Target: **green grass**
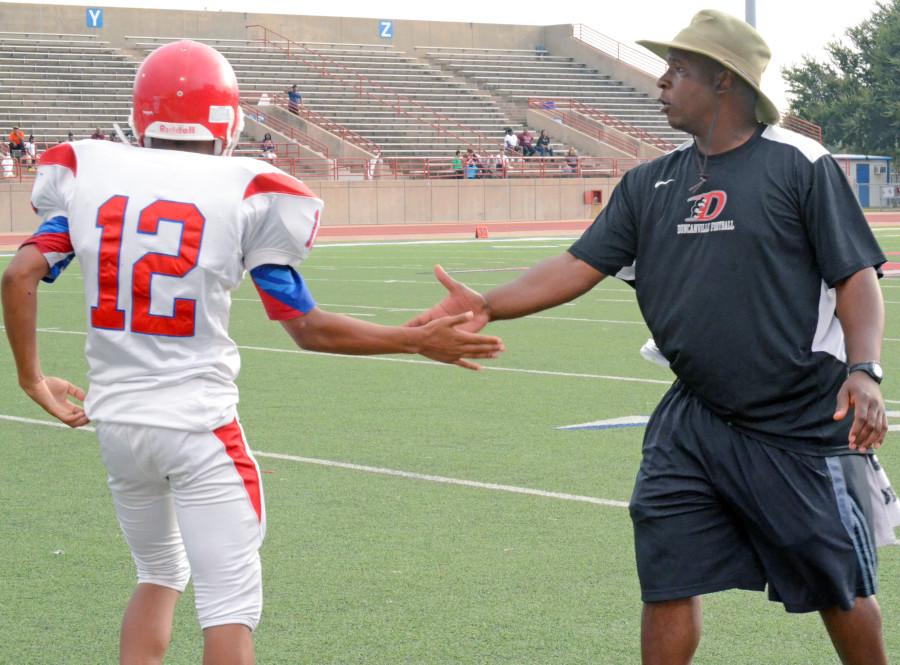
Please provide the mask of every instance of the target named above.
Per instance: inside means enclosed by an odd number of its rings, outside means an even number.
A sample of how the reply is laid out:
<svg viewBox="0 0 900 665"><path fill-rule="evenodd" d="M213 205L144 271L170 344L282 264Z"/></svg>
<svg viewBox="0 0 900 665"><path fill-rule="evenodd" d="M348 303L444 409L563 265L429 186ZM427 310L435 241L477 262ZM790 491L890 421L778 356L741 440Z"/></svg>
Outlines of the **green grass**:
<svg viewBox="0 0 900 665"><path fill-rule="evenodd" d="M264 549L265 610L255 641L260 664L401 664L475 663L632 665L639 662L639 591L634 567L630 519L625 509L393 477L262 457L269 523ZM510 351L489 366L558 372L563 375L487 371L476 374L449 367L244 349L241 379L241 417L254 450L355 463L426 474L627 501L640 458L641 429L565 432L555 427L607 417L649 414L666 386L564 375L573 373L669 380L669 372L641 360L637 351L648 335L643 325L530 318L489 327L504 338ZM0 472L0 570L0 664L113 663L121 612L133 585L132 563L114 518L94 435L0 420L4 463ZM318 248L303 271L318 301L334 311L371 315L366 320L397 324L431 303L443 292L429 272L435 262L454 270L525 267L568 246L565 240L507 242L490 240L481 243ZM817 616L789 616L759 593L731 592L706 597L704 638L696 658L697 665L821 665L837 663ZM231 330L239 345L288 350L294 347L278 325L267 321L250 284L235 293ZM543 316L640 322L631 290L609 279L574 304L546 312ZM78 267L73 265L55 286L41 287L40 326L65 331L85 330ZM45 370L84 383L83 336L49 332L39 336ZM180 604L168 663L199 663L200 641L189 590ZM0 415L49 419L17 389L9 349L1 345ZM887 627L900 619L900 548L881 549L881 598ZM885 342L885 398L900 401L900 342ZM884 280L888 338L900 339L900 280ZM462 273L460 277L480 290L510 280L515 271ZM896 478L900 478L900 437L893 432L880 457ZM900 251L900 230L878 230L885 251ZM889 649L900 654L900 635L887 630Z"/></svg>

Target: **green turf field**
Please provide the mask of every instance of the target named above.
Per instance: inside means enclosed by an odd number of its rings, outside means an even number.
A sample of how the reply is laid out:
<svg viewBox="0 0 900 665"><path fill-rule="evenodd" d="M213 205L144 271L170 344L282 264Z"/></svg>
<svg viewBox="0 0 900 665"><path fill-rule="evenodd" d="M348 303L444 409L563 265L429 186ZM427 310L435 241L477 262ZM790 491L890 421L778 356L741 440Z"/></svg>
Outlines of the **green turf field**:
<svg viewBox="0 0 900 665"><path fill-rule="evenodd" d="M626 502L640 458L641 427L592 431L562 431L556 427L615 417L648 415L670 381L669 371L642 360L637 351L647 337L631 289L609 279L580 300L528 319L491 325L487 330L503 336L509 351L479 374L429 363L315 355L296 350L279 325L268 321L249 281L235 294L231 330L243 353L240 416L264 472L269 531L262 551L266 605L256 639L260 664L561 664L637 665L640 604ZM50 420L18 390L9 349L1 343L0 436L4 460L0 472L0 663L17 665L104 664L115 662L120 615L133 585L132 564L114 517L94 434L12 421L9 417ZM567 239L490 240L480 242L318 247L302 271L321 306L382 323L401 323L443 295L430 270L437 261L476 288L485 289L513 278L517 269L564 250ZM837 663L817 616L791 616L759 594L732 591L705 599L705 629L696 665L820 665ZM41 287L40 341L45 371L84 383L84 318L80 276L74 264L55 285ZM900 413L900 278L882 281L888 315L884 359L888 408ZM900 658L900 636L891 628L900 622L900 547L881 549L881 597L890 652ZM199 664L200 638L189 591L179 607L169 663ZM309 458L508 487L485 488L313 463ZM880 457L900 485L900 433L893 432ZM900 227L877 231L885 251L900 252ZM509 487L541 490L533 495L511 492Z"/></svg>

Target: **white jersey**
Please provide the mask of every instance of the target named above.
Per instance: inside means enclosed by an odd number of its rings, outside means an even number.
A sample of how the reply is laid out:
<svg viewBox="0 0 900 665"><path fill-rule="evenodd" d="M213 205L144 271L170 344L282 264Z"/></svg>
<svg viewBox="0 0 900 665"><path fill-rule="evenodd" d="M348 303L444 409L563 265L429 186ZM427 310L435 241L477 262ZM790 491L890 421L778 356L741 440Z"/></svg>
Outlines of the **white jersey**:
<svg viewBox="0 0 900 665"><path fill-rule="evenodd" d="M105 141L87 140L57 145L42 156L31 204L45 222L29 241L44 253L51 270L45 281L53 281L74 255L83 272L88 331L86 346L90 384L84 409L92 420L130 424L162 426L194 431L211 430L233 418L238 397L235 381L241 364L235 344L228 336L230 293L239 284L245 271L267 264L296 266L305 259L313 244L323 204L300 181L259 160L140 148Z"/></svg>

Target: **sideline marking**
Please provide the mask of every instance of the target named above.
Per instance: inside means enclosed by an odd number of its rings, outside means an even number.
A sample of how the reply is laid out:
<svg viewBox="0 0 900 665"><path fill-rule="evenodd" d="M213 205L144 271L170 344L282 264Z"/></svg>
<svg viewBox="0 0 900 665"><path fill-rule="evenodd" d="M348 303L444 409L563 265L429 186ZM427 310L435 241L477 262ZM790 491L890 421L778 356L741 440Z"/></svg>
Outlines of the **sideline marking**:
<svg viewBox="0 0 900 665"><path fill-rule="evenodd" d="M355 247L389 246L422 245L465 244L480 244L484 247L484 241L480 239L442 239L438 240L422 240L363 242L331 243L316 244L315 249L330 248ZM547 237L496 238L493 242L521 242L573 240L577 240L580 236L549 236Z"/></svg>
<svg viewBox="0 0 900 665"><path fill-rule="evenodd" d="M594 421L586 423L556 427L559 430L592 430L611 429L633 427L644 427L649 421L649 416L626 416L614 418Z"/></svg>
<svg viewBox="0 0 900 665"><path fill-rule="evenodd" d="M583 378L670 386L673 380L666 380L621 376L584 373L558 372L552 371L482 365L482 371L491 371L571 378ZM454 368L454 365L434 361L380 356L359 356L331 353L309 351L301 349L283 349L264 347L237 345L237 349L264 352L333 357L337 358L425 365L446 368ZM54 334L62 334L86 336L87 332L72 331L44 328L36 328L38 332Z"/></svg>
<svg viewBox="0 0 900 665"><path fill-rule="evenodd" d="M425 474L338 461L259 451L253 451L254 456L328 467L338 468L394 477L488 490L519 494L612 507L627 508L628 502L596 497L535 489L502 484L474 481L429 474ZM19 423L40 425L68 429L72 429L63 423L24 418L0 414L0 419ZM84 426L77 431L94 432L94 427Z"/></svg>

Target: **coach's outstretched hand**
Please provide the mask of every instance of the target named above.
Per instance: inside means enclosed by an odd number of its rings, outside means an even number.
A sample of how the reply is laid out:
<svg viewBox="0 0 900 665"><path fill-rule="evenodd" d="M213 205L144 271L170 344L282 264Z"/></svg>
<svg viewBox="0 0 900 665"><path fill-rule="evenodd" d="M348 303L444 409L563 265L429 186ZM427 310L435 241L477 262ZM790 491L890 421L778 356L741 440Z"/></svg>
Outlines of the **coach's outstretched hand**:
<svg viewBox="0 0 900 665"><path fill-rule="evenodd" d="M406 327L415 327L424 325L441 317L471 312L472 316L469 320L459 325L459 329L474 333L482 329L490 320L490 311L487 301L483 295L452 278L440 265L436 265L434 271L436 278L448 290L448 295L440 302L406 323Z"/></svg>
<svg viewBox="0 0 900 665"><path fill-rule="evenodd" d="M70 427L75 428L86 425L89 421L82 406L70 401L69 396L83 402L86 393L80 388L63 379L55 377L44 377L39 381L31 385L23 385L22 387L26 394L46 411Z"/></svg>
<svg viewBox="0 0 900 665"><path fill-rule="evenodd" d="M468 361L464 358L495 358L506 349L500 338L482 335L467 331L465 327L472 323L474 316L470 310L459 314L442 316L416 327L421 331L422 337L419 343L418 353L428 358L442 362L455 364L467 369L478 370L481 366Z"/></svg>

